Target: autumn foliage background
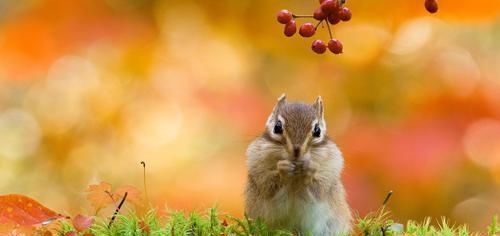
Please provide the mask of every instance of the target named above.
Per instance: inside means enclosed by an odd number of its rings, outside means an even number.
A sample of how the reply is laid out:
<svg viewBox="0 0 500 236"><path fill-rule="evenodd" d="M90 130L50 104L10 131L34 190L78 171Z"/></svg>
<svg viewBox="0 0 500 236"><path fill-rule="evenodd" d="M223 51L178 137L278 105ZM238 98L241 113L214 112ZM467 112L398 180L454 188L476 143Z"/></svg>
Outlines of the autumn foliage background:
<svg viewBox="0 0 500 236"><path fill-rule="evenodd" d="M469 223L474 230L490 223L492 214L500 213L500 30L500 2L491 0L440 0L440 13L430 16L420 0L350 0L347 4L353 12L353 21L337 26L334 33L344 44L344 55L315 55L310 48L311 39L285 38L282 34L282 26L275 21L276 11L285 8L298 13L311 13L318 3L312 0L251 0L187 1L88 0L58 1L22 0L0 2L0 194L17 193L31 196L57 212L73 215L77 213L92 214L84 192L88 185L106 181L116 186L133 185L142 188L141 160L147 163L149 197L156 206L190 210L211 207L217 202L221 211L241 216L243 207L243 190L246 174L244 153L249 142L259 134L277 96L285 91L292 100L312 101L319 94L325 101L329 132L344 152L346 161L344 176L351 206L361 215L378 208L388 189L396 192L389 206L397 220L421 219L425 216L447 216L459 223ZM317 37L328 38L324 29Z"/></svg>

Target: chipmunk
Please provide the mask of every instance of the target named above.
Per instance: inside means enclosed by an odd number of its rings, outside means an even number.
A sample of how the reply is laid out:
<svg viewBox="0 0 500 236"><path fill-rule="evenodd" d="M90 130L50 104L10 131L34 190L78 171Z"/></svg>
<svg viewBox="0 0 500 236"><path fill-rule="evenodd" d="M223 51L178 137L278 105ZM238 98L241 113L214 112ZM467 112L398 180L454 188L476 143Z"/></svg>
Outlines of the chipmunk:
<svg viewBox="0 0 500 236"><path fill-rule="evenodd" d="M324 236L349 234L351 228L351 212L346 200L346 195L341 179L341 173L343 166L343 157L336 144L329 139L326 133L322 98L318 97L314 104L294 103L288 103L282 94L267 121L265 132L251 143L247 150L247 160L248 176L245 193L245 211L249 218L254 219L260 218L272 228L293 230L301 233Z"/></svg>

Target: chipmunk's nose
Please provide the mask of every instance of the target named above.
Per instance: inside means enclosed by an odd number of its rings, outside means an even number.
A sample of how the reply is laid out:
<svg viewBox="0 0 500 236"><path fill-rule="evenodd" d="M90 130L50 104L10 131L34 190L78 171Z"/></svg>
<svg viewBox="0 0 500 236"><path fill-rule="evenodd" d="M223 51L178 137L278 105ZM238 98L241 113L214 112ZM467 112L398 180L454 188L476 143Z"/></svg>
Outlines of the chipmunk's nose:
<svg viewBox="0 0 500 236"><path fill-rule="evenodd" d="M293 154L295 158L298 158L300 155L300 146L294 146L293 149Z"/></svg>

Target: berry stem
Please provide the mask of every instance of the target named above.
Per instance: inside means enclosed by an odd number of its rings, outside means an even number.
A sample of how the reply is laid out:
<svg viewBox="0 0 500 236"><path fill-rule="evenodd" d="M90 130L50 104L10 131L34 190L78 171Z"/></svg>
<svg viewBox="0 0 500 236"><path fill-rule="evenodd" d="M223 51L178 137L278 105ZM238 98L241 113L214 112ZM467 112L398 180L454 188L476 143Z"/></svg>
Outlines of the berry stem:
<svg viewBox="0 0 500 236"><path fill-rule="evenodd" d="M319 26L324 20L324 19L320 21L319 21L315 27L316 31Z"/></svg>
<svg viewBox="0 0 500 236"><path fill-rule="evenodd" d="M333 39L333 37L330 26L330 23L327 21L326 23L330 38L331 39Z"/></svg>
<svg viewBox="0 0 500 236"><path fill-rule="evenodd" d="M295 18L313 18L313 16L311 15L297 15L293 14L292 17Z"/></svg>

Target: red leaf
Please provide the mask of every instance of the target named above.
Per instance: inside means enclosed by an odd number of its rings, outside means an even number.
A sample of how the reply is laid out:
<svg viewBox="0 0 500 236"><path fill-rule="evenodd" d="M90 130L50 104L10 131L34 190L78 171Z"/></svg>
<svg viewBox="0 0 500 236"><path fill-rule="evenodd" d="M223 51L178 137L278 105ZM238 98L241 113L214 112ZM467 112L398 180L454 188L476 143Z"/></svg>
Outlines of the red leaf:
<svg viewBox="0 0 500 236"><path fill-rule="evenodd" d="M95 185L89 185L86 191L88 193L87 198L91 204L97 210L101 209L101 208L106 206L114 201L111 196L111 184L104 182L99 183L101 184Z"/></svg>
<svg viewBox="0 0 500 236"><path fill-rule="evenodd" d="M15 224L25 226L40 224L44 224L64 216L53 211L45 207L36 201L28 197L22 195L14 194L4 195L0 196L0 224Z"/></svg>
<svg viewBox="0 0 500 236"><path fill-rule="evenodd" d="M14 231L18 232L19 230L19 228L17 224L13 223L0 223L0 235L9 235ZM34 227L30 226L22 226L23 228L22 230L28 234L34 231Z"/></svg>
<svg viewBox="0 0 500 236"><path fill-rule="evenodd" d="M89 185L86 191L87 193L87 198L91 204L97 211L104 207L105 207L112 203L116 204L118 202L123 198L127 191L127 197L126 201L133 204L137 206L141 205L141 192L136 188L132 186L125 185L118 188L113 192L111 184L104 182L99 183L101 184L93 185Z"/></svg>
<svg viewBox="0 0 500 236"><path fill-rule="evenodd" d="M78 214L80 215L75 216L72 221L74 227L78 232L83 231L89 228L93 223L93 219L94 218L85 216Z"/></svg>

